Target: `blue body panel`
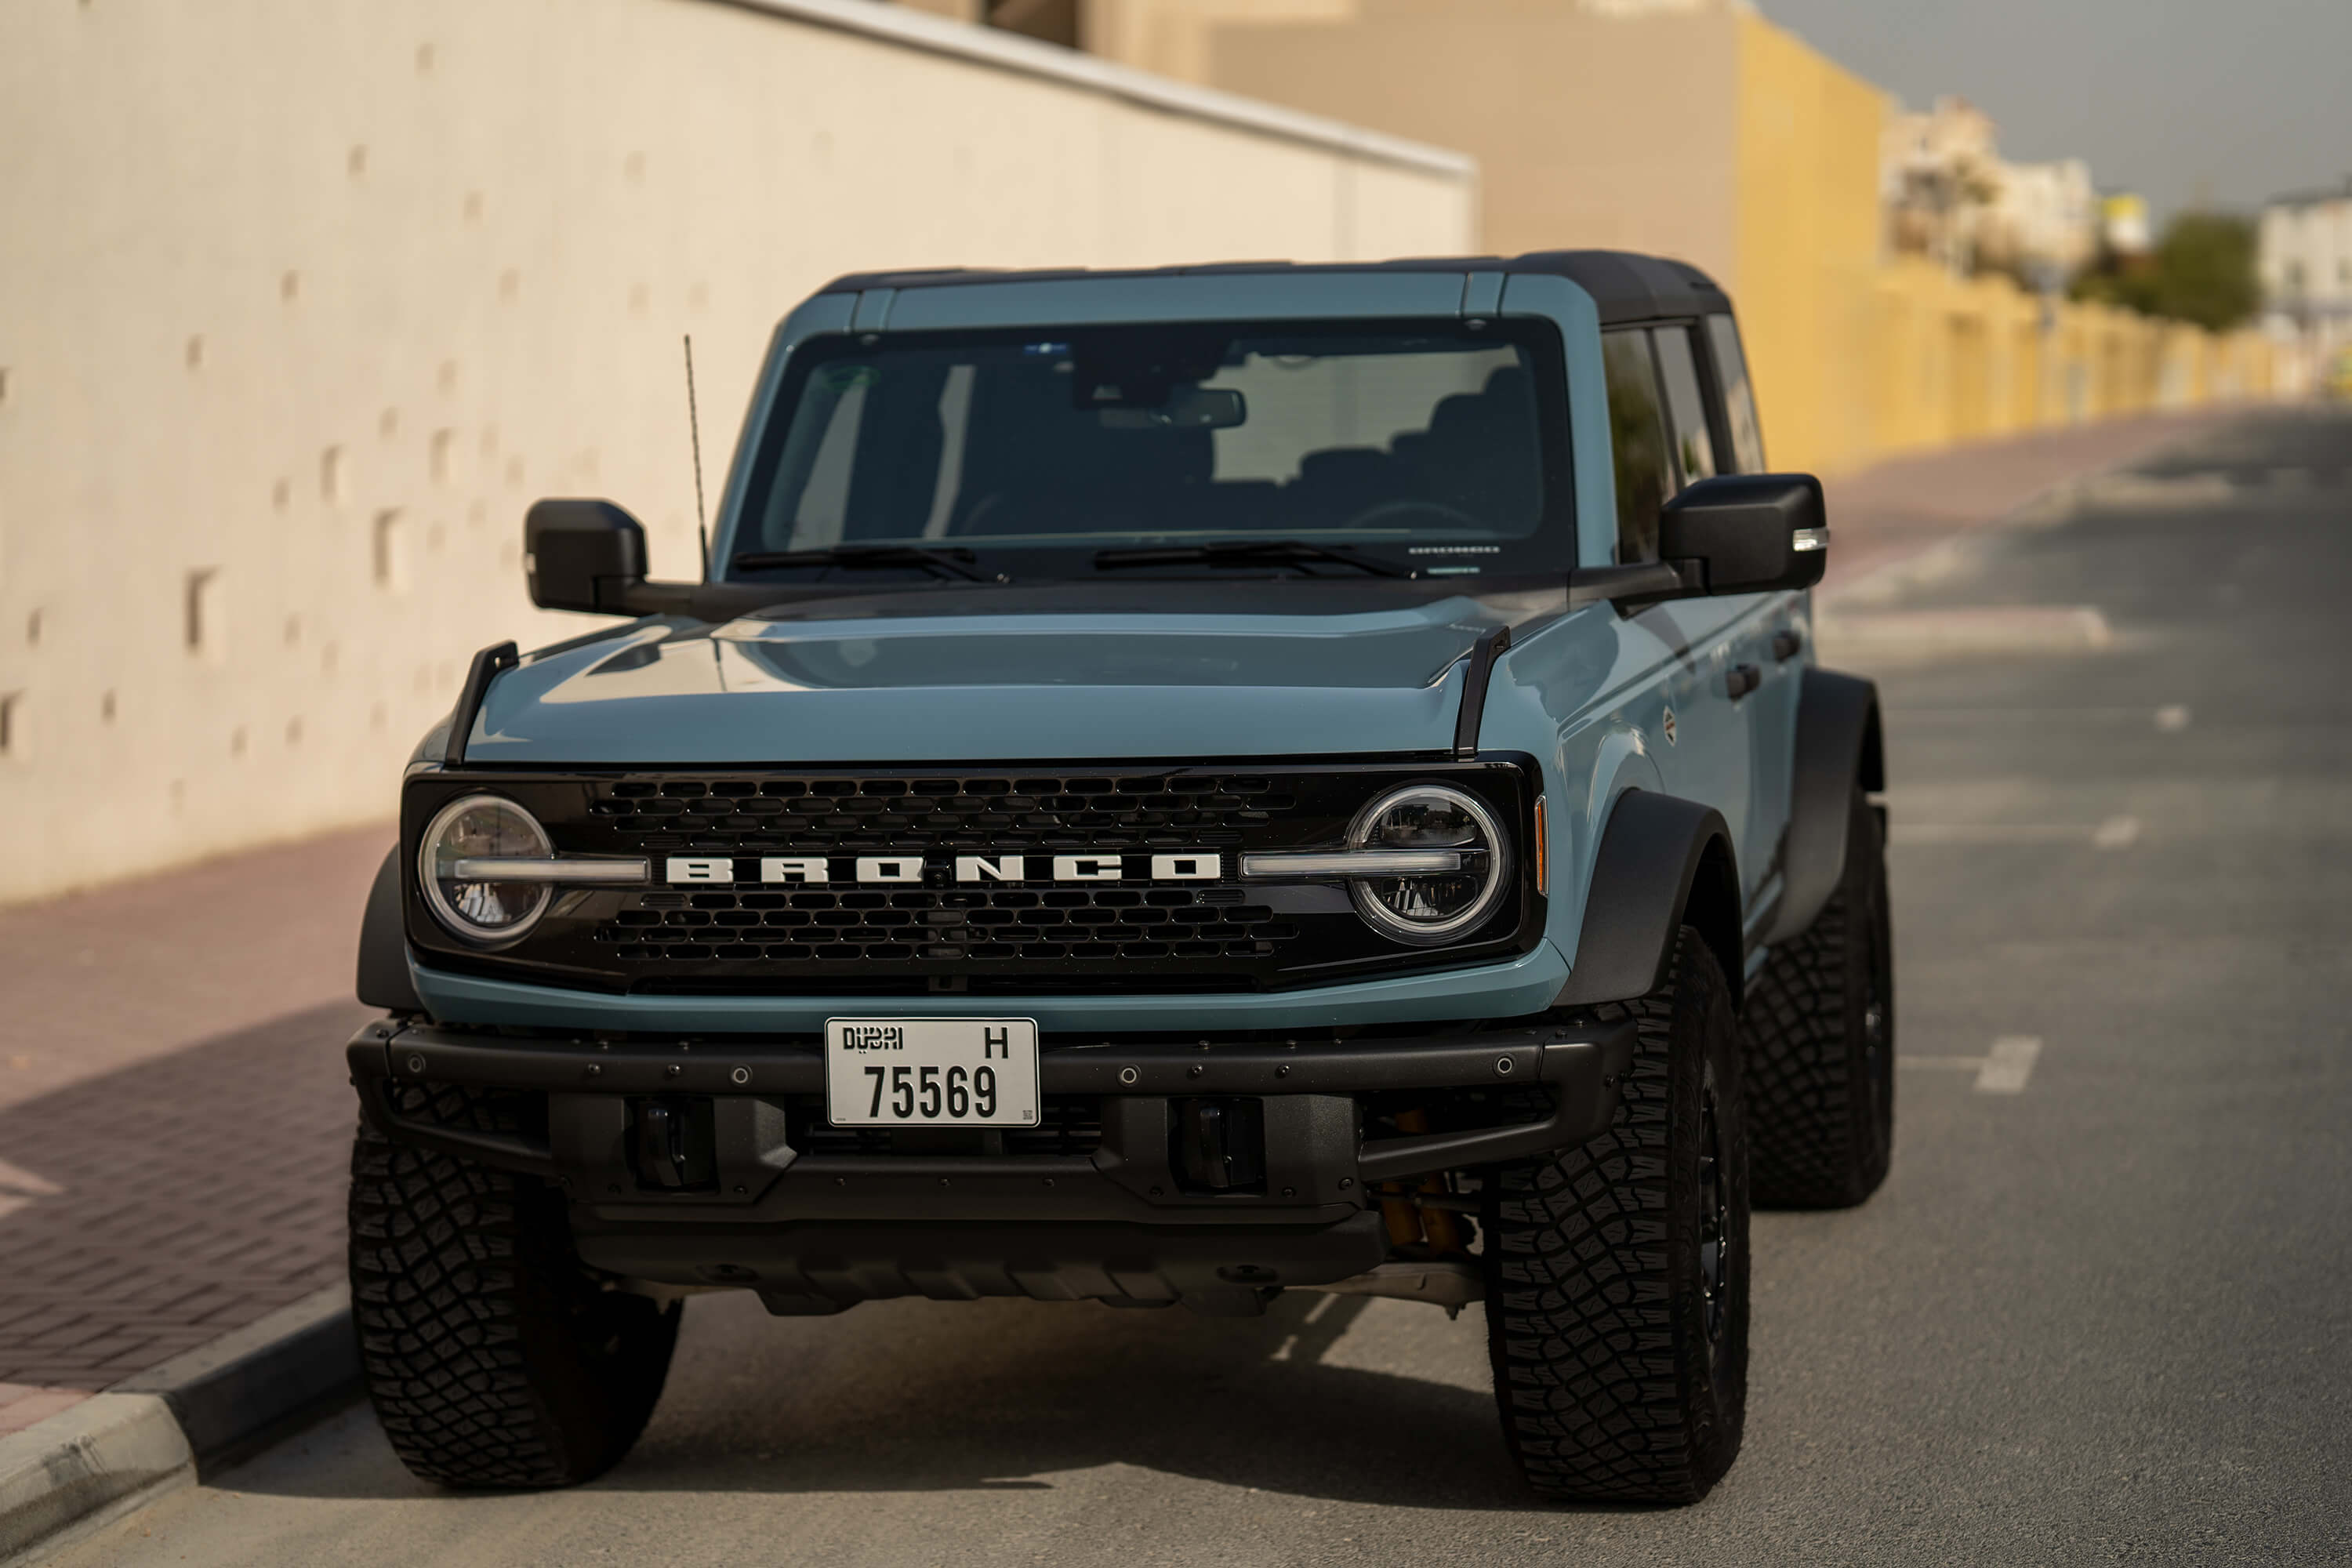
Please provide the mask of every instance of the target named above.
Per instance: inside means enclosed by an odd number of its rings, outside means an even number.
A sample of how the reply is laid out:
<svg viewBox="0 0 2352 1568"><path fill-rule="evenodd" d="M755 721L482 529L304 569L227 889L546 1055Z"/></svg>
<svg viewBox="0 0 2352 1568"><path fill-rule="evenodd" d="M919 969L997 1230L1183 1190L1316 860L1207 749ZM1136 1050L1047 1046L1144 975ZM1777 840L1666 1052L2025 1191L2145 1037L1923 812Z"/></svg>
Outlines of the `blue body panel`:
<svg viewBox="0 0 2352 1568"><path fill-rule="evenodd" d="M943 615L877 620L740 622L715 627L653 621L614 639L529 662L494 684L468 746L469 758L485 764L811 763L1380 753L1450 746L1468 648L1481 631L1516 617L1463 596L1399 610L1317 615Z"/></svg>
<svg viewBox="0 0 2352 1568"><path fill-rule="evenodd" d="M1034 1016L1048 1030L1278 1027L1522 1016L1549 1006L1573 963L1591 872L1611 805L1628 788L1664 790L1717 806L1732 826L1751 929L1774 897L1800 661L1775 659L1768 647L1777 630L1811 631L1805 595L1673 601L1627 618L1605 604L1570 612L1560 593L1456 596L1370 612L1300 595L1296 613L980 613L951 598L940 615L706 624L662 617L529 659L493 684L468 743L468 758L488 765L756 764L1440 753L1451 748L1471 644L1486 628L1509 624L1514 640L1494 669L1478 739L1480 749L1537 757L1548 802L1549 885L1546 940L1517 962L1266 994L989 996L990 1012ZM1564 351L1580 563L1612 561L1616 532L1611 435L1595 303L1561 276L1480 273L1206 274L965 283L822 295L795 310L776 333L728 480L716 529L722 560L740 522L751 437L772 415L790 355L809 339L826 333L1154 321L1499 315L1538 317L1558 328ZM971 1010L966 996L614 996L461 976L412 965L419 997L441 1019L557 1027L803 1032L842 1014L955 1015ZM1759 665L1764 689L1737 704L1725 694L1729 668Z"/></svg>

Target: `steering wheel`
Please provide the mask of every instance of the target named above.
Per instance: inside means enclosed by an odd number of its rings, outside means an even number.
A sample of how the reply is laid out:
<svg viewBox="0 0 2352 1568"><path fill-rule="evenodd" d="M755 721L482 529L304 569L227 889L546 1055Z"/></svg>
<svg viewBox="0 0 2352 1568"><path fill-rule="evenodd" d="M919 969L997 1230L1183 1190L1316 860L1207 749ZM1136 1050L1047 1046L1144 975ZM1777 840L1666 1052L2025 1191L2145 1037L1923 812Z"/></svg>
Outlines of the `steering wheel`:
<svg viewBox="0 0 2352 1568"><path fill-rule="evenodd" d="M1425 515L1443 524L1476 529L1483 527L1478 521L1457 509L1437 502L1408 498L1401 498L1377 503L1348 520L1341 527L1348 529L1369 527L1399 516Z"/></svg>

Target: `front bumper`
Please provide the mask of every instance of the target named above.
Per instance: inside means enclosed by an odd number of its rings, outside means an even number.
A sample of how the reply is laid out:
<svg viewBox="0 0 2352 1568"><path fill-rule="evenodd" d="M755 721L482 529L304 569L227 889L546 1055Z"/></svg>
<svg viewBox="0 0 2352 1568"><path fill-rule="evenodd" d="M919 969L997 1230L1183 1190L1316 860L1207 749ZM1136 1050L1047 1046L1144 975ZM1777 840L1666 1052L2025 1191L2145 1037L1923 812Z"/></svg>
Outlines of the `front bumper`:
<svg viewBox="0 0 2352 1568"><path fill-rule="evenodd" d="M1367 1271L1387 1256L1377 1184L1539 1153L1583 1142L1610 1125L1634 1044L1631 1023L1561 1022L1332 1043L1262 1038L1102 1041L1045 1037L1038 1060L1045 1096L1100 1097L1100 1142L1083 1154L823 1153L793 1147L792 1108L824 1092L824 1058L814 1037L604 1042L467 1031L386 1020L362 1028L347 1047L352 1076L369 1123L386 1137L540 1176L567 1193L579 1250L593 1266L657 1284L752 1286L778 1310L821 1311L877 1296L1012 1296L1235 1303L1266 1286L1327 1283ZM1204 1191L1187 1184L1173 1133L1178 1105L1209 1096L1257 1101L1263 1110L1264 1178L1245 1191ZM633 1121L651 1100L709 1107L712 1161L701 1190L667 1190L652 1183L633 1151ZM1495 1089L1526 1108L1512 1120L1408 1135L1366 1136L1367 1108L1424 1092L1435 1099ZM494 1126L432 1114L436 1085L499 1090L515 1112Z"/></svg>
<svg viewBox="0 0 2352 1568"><path fill-rule="evenodd" d="M1289 1030L1478 1018L1519 1018L1541 1014L1554 1004L1570 974L1569 962L1547 939L1527 952L1504 962L1365 978L1282 992L1055 994L988 996L986 1006L1034 1017L1044 1031L1095 1034L1164 1030ZM414 992L432 1016L470 1023L558 1031L684 1032L780 1037L821 1030L826 1018L874 1009L875 995L606 994L433 968L411 947L407 956ZM973 995L959 993L889 996L887 1005L891 1015L910 1016L969 1015Z"/></svg>

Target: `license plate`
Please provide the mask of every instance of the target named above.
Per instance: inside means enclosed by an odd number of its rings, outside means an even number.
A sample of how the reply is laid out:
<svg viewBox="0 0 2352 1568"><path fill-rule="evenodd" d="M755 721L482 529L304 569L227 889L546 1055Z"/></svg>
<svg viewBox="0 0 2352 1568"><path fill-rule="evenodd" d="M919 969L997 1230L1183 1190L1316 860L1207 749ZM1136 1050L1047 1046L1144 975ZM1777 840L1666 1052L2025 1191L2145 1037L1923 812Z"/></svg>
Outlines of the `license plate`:
<svg viewBox="0 0 2352 1568"><path fill-rule="evenodd" d="M835 1018L825 1022L828 1119L836 1126L1034 1127L1039 1123L1037 1026L1032 1019Z"/></svg>

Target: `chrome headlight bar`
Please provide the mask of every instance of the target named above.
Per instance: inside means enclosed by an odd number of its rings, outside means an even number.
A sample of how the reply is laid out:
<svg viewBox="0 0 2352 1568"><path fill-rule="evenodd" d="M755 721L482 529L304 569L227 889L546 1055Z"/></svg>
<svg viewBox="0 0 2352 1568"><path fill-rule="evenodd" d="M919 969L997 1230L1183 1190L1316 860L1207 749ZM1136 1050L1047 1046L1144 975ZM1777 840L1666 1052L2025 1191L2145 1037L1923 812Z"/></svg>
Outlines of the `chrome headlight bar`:
<svg viewBox="0 0 2352 1568"><path fill-rule="evenodd" d="M553 884L622 885L642 884L650 879L650 862L645 858L589 858L559 857L543 858L491 857L457 858L446 873L454 879L473 882L506 882Z"/></svg>

